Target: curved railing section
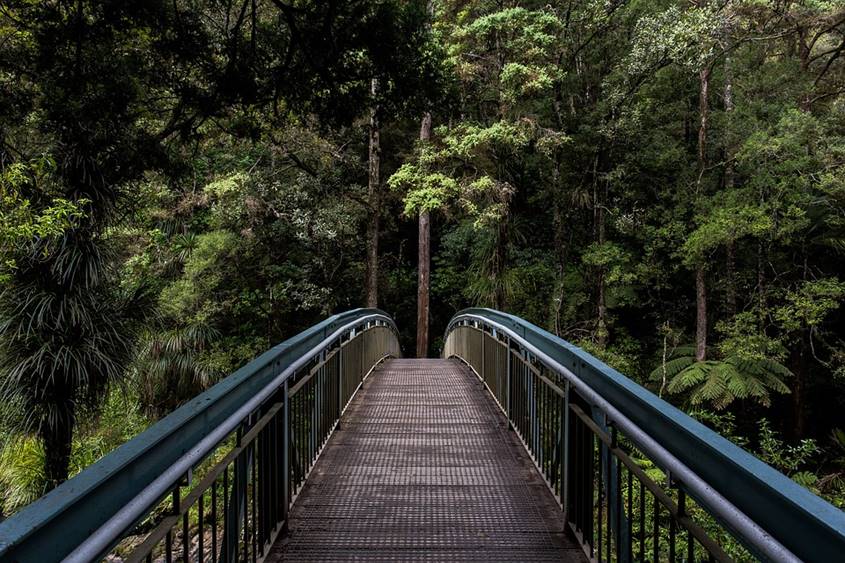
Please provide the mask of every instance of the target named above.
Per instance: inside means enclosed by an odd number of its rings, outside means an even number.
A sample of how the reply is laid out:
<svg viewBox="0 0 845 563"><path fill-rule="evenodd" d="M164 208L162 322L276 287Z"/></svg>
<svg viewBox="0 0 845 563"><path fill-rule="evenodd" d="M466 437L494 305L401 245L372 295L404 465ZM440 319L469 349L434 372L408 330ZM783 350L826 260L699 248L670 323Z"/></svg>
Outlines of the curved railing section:
<svg viewBox="0 0 845 563"><path fill-rule="evenodd" d="M447 328L442 356L458 358L470 366L486 385L561 504L567 522L591 559L600 561L665 560L703 561L707 560L836 561L845 555L845 514L779 472L579 348L515 316L488 309L468 309L456 314Z"/></svg>
<svg viewBox="0 0 845 563"><path fill-rule="evenodd" d="M396 327L388 315L374 309L359 309L332 317L271 349L0 525L0 560L25 562L96 561L112 554L125 561L179 560L220 561L260 561L285 525L289 509L345 409L369 372L384 358L400 356Z"/></svg>

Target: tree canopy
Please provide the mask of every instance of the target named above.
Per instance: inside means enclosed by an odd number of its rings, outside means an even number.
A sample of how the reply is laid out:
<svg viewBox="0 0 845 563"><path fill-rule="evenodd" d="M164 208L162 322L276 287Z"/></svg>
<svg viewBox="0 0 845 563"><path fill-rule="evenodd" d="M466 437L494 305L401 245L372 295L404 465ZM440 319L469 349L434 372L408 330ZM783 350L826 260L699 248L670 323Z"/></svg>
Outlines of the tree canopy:
<svg viewBox="0 0 845 563"><path fill-rule="evenodd" d="M326 316L367 302L368 240L376 236L378 302L398 321L406 354L414 350L417 292L417 217L431 217L430 354L438 354L446 321L465 305L491 306L519 315L586 349L638 382L741 443L841 506L845 505L842 408L845 403L845 260L845 4L839 1L677 0L604 1L362 0L43 1L8 0L0 8L0 480L13 493L1 498L5 512L13 511L101 454L211 385L253 356ZM372 133L378 132L381 175L372 176ZM107 432L120 408L129 413L122 431ZM430 138L419 130L424 114L431 118Z"/></svg>

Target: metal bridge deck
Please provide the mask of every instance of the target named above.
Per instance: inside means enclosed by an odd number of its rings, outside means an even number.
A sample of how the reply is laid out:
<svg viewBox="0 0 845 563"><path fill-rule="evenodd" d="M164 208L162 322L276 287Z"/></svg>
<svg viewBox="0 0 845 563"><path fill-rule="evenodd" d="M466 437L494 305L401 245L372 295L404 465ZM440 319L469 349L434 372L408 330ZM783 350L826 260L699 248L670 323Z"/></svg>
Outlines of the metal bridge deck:
<svg viewBox="0 0 845 563"><path fill-rule="evenodd" d="M373 371L343 417L341 427L331 438L292 508L289 534L277 542L266 561L583 561L583 552L564 534L560 509L526 453L481 382L467 368L453 360L390 360Z"/></svg>

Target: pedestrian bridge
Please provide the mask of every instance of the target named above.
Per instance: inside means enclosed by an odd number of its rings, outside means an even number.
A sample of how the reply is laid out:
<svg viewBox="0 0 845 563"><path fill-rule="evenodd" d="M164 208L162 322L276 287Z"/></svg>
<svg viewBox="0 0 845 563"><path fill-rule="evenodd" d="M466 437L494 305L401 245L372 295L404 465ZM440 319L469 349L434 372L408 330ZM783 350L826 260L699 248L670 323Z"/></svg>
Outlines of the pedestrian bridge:
<svg viewBox="0 0 845 563"><path fill-rule="evenodd" d="M349 561L845 561L845 514L578 348L517 317L486 309L467 309L454 317L446 330L442 359L401 359L395 323L381 310L361 309L337 315L275 347L0 525L0 561Z"/></svg>

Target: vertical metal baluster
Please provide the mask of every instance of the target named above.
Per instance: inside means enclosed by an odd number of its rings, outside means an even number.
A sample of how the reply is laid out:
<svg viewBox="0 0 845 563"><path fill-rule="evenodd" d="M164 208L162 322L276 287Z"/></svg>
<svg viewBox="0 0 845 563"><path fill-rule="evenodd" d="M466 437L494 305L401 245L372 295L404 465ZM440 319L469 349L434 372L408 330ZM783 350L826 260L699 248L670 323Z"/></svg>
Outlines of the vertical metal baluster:
<svg viewBox="0 0 845 563"><path fill-rule="evenodd" d="M569 462L570 458L569 453L570 443L569 398L570 389L568 380L565 381L564 388L564 395L561 399L561 443L560 466L560 478L561 482L560 493L561 502L564 509L564 525L569 515Z"/></svg>
<svg viewBox="0 0 845 563"><path fill-rule="evenodd" d="M585 489L580 486L581 472L581 456L575 456L575 462L572 467L572 479L575 485L570 491L568 484L566 492L567 498L567 505L572 507L572 513L570 518L573 519L577 530L582 533L582 537L586 540L586 534L581 511L581 501L582 493ZM573 415L572 420L574 427L571 435L573 451L579 453L581 444L580 433L580 428L577 424L577 418Z"/></svg>
<svg viewBox="0 0 845 563"><path fill-rule="evenodd" d="M605 496L607 504L606 509L606 519L607 523L606 536L606 553L608 562L612 561L611 555L614 537L612 522L612 512L611 501L619 495L611 495L612 478L611 471L612 460L611 459L610 448L604 446L604 456L606 471L604 475Z"/></svg>
<svg viewBox="0 0 845 563"><path fill-rule="evenodd" d="M639 523L638 527L639 545L639 554L641 563L645 561L645 553L646 549L645 544L646 514L646 505L647 501L645 493L645 487L644 482L638 479L639 483Z"/></svg>
<svg viewBox="0 0 845 563"><path fill-rule="evenodd" d="M204 560L204 500L206 491L202 491L198 498L198 561L203 562Z"/></svg>
<svg viewBox="0 0 845 563"><path fill-rule="evenodd" d="M546 412L544 434L545 432L546 454L546 468L545 472L549 482L553 484L553 489L555 488L556 476L552 475L552 470L554 462L555 446L555 440L557 425L553 423L554 411L554 398L557 396L549 385L543 384L546 391L546 402L545 406Z"/></svg>
<svg viewBox="0 0 845 563"><path fill-rule="evenodd" d="M338 387L337 392L337 404L336 408L337 424L336 429L340 431L343 405L343 356L342 337L341 340L341 344L338 349L337 356L337 383Z"/></svg>
<svg viewBox="0 0 845 563"><path fill-rule="evenodd" d="M680 525L680 518L686 515L686 494L684 489L679 486L678 489L678 525ZM687 550L689 554L691 546L690 542L691 536L688 530L687 537ZM678 532L679 534L681 530L679 528Z"/></svg>
<svg viewBox="0 0 845 563"><path fill-rule="evenodd" d="M287 379L284 384L283 393L283 399L284 403L283 408L282 434L282 517L284 522L283 526L287 530L289 522L288 522L290 499L290 411L289 388Z"/></svg>
<svg viewBox="0 0 845 563"><path fill-rule="evenodd" d="M190 507L184 513L182 518L183 522L182 536L183 552L183 562L188 563L189 559L190 547L191 539L189 533L189 517Z"/></svg>
<svg viewBox="0 0 845 563"><path fill-rule="evenodd" d="M249 513L251 504L249 497L248 481L249 477L249 451L248 446L242 449L238 457L242 461L236 466L237 470L237 476L235 480L238 494L238 511L243 505L243 523L242 540L243 544L242 548L243 560L245 562L249 561ZM242 446L243 433L241 432L238 437L238 441Z"/></svg>
<svg viewBox="0 0 845 563"><path fill-rule="evenodd" d="M275 414L261 431L258 452L260 463L259 480L258 484L259 488L260 510L259 510L260 532L259 539L260 553L263 557L265 544L269 541L272 527L270 518L272 513L271 506L273 495L272 467L270 463L272 447L270 440L275 422Z"/></svg>
<svg viewBox="0 0 845 563"><path fill-rule="evenodd" d="M303 386L297 395L300 399L299 410L300 414L299 418L300 438L300 466L301 474L299 479L298 488L299 490L304 484L308 468L308 434L310 430L307 424L309 416L308 410L309 406L306 386Z"/></svg>
<svg viewBox="0 0 845 563"><path fill-rule="evenodd" d="M211 531L212 536L211 540L212 554L212 563L217 563L217 483L217 479L215 479L212 484L211 501L211 508L212 512L211 517L211 522L212 526Z"/></svg>
<svg viewBox="0 0 845 563"><path fill-rule="evenodd" d="M257 453L257 439L252 442L251 448L253 453L251 494L252 500L252 555L253 563L255 563L257 558L259 517L258 510L258 500L257 496L259 492L258 488L257 473Z"/></svg>
<svg viewBox="0 0 845 563"><path fill-rule="evenodd" d="M543 452L543 462L541 466L543 470L543 476L551 482L549 467L549 462L551 455L549 448L549 427L550 429L549 418L550 413L549 402L550 388L538 378L542 388L542 404L543 414L541 418L540 436L541 436L541 449Z"/></svg>
<svg viewBox="0 0 845 563"><path fill-rule="evenodd" d="M226 561L228 557L227 551L231 549L231 547L227 545L227 530L229 530L230 507L229 488L229 467L235 468L233 464L231 464L224 469L223 474L223 542L221 556L222 560Z"/></svg>
<svg viewBox="0 0 845 563"><path fill-rule="evenodd" d="M694 538L691 531L688 528L687 533L687 561L691 563L695 561L694 556Z"/></svg>
<svg viewBox="0 0 845 563"><path fill-rule="evenodd" d="M506 342L507 346L506 387L506 412L508 420L508 428L509 430L513 429L513 415L512 400L511 396L512 392L512 354L510 340L508 336Z"/></svg>
<svg viewBox="0 0 845 563"><path fill-rule="evenodd" d="M166 563L172 563L172 531L168 530L165 537L165 559Z"/></svg>
<svg viewBox="0 0 845 563"><path fill-rule="evenodd" d="M659 553L660 549L659 545L660 533L659 535L660 521L660 504L656 496L652 493L653 508L654 506L653 515L653 561L655 562L659 561Z"/></svg>
<svg viewBox="0 0 845 563"><path fill-rule="evenodd" d="M172 514L178 517L181 513L181 492L178 482L172 492ZM183 543L183 555L187 554L186 539L187 533L186 526L183 530L182 545ZM171 556L172 554L172 537L171 539Z"/></svg>
<svg viewBox="0 0 845 563"><path fill-rule="evenodd" d="M309 470L316 458L316 453L318 446L318 438L319 428L318 423L320 404L319 369L314 378L310 386L312 390L312 412L310 417L312 426L311 430L309 460Z"/></svg>
<svg viewBox="0 0 845 563"><path fill-rule="evenodd" d="M588 465L587 470L583 476L583 482L588 486L589 496L585 496L583 508L584 512L584 520L590 525L590 542L592 547L596 537L597 531L593 525L594 507L593 490L600 496L600 488L596 487L597 482L595 478L596 469L601 467L597 463L594 467L596 453L595 442L595 438L591 431L583 422L580 422L584 438L582 442L588 461ZM591 549L591 556L596 555L592 552L599 552Z"/></svg>
<svg viewBox="0 0 845 563"><path fill-rule="evenodd" d="M534 400L535 406L534 419L535 433L536 431L535 442L535 456L541 475L545 478L544 467L544 457L542 435L543 407L543 389L545 386L539 378L539 376L535 375L535 387Z"/></svg>
<svg viewBox="0 0 845 563"><path fill-rule="evenodd" d="M632 473L630 469L626 467L627 473L627 536L626 540L627 546L627 561L633 561L633 484Z"/></svg>
<svg viewBox="0 0 845 563"><path fill-rule="evenodd" d="M282 433L281 429L282 425L283 407L276 414L273 421L273 431L271 436L272 454L269 462L273 469L272 474L273 492L271 504L271 530L275 530L282 520L281 513L283 479L282 474L282 451L281 447Z"/></svg>
<svg viewBox="0 0 845 563"><path fill-rule="evenodd" d="M622 525L623 505L624 499L622 495L622 465L618 457L613 456L616 468L616 492L615 496L616 514L616 523L615 527L616 543L616 556L618 561L622 557L624 548L622 534Z"/></svg>
<svg viewBox="0 0 845 563"><path fill-rule="evenodd" d="M603 519L603 511L605 491L604 488L604 481L602 477L603 466L601 452L601 448L602 442L596 437L598 444L596 449L598 457L597 462L598 471L596 475L597 487L596 487L598 498L597 529L597 552L599 563L602 559Z"/></svg>
<svg viewBox="0 0 845 563"><path fill-rule="evenodd" d="M676 549L676 520L677 516L673 516L670 511L669 518L669 560L673 562L675 561ZM683 491L679 490L679 511L681 510L680 503L684 500L680 497L683 495ZM670 480L670 488L671 486L671 478Z"/></svg>

